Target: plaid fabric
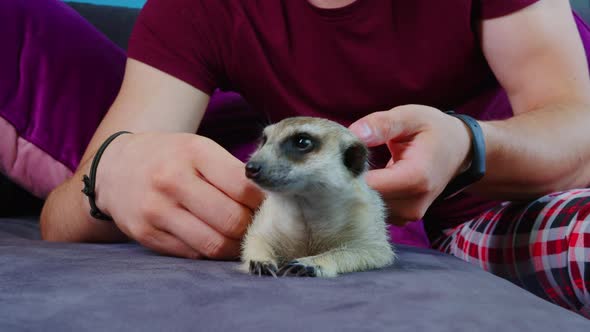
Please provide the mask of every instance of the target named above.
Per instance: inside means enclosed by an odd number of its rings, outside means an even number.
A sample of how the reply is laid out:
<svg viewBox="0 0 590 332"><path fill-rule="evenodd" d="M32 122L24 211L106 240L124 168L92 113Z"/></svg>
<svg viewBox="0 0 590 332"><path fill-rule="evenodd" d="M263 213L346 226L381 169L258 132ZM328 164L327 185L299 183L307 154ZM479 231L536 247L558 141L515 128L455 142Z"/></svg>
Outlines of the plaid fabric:
<svg viewBox="0 0 590 332"><path fill-rule="evenodd" d="M506 202L484 213L477 218L459 225L455 228L443 230L443 235L431 242L434 248L479 266L488 271L506 279L544 299L576 312L590 319L590 189L581 189L551 194L529 203Z"/></svg>

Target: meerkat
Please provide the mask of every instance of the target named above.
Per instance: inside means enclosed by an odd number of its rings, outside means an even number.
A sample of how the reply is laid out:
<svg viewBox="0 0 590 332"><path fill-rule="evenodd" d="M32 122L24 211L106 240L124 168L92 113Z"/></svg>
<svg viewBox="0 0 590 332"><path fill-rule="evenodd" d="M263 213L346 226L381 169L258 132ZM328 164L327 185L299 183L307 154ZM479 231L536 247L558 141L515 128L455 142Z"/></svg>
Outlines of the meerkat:
<svg viewBox="0 0 590 332"><path fill-rule="evenodd" d="M266 198L255 214L242 243L241 270L255 275L333 277L345 273L380 268L393 263L395 256L394 249L388 240L384 203L378 193L369 187L364 179L368 166L368 148L346 128L338 123L326 119L307 117L291 117L264 128L260 144L247 163L245 169L246 176L266 192Z"/></svg>

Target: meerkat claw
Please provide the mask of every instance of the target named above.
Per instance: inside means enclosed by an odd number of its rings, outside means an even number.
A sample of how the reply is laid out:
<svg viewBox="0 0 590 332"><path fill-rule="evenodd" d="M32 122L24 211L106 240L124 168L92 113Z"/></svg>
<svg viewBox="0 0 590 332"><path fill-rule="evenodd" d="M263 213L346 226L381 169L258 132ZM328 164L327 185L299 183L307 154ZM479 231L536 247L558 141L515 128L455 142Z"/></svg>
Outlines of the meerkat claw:
<svg viewBox="0 0 590 332"><path fill-rule="evenodd" d="M287 264L280 269L277 274L284 277L286 276L303 277L317 277L319 274L319 267L311 266L306 265L295 260Z"/></svg>
<svg viewBox="0 0 590 332"><path fill-rule="evenodd" d="M269 262L250 261L249 268L249 272L254 275L263 276L272 276L276 278L277 276L277 272L278 268L277 267L274 263L270 262Z"/></svg>

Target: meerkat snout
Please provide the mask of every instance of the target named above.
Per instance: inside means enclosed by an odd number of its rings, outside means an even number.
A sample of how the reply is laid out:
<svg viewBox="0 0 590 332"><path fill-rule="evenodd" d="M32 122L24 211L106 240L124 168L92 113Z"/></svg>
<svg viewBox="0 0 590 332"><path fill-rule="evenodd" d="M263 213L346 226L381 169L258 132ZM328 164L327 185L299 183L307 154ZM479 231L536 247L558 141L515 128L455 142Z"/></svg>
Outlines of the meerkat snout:
<svg viewBox="0 0 590 332"><path fill-rule="evenodd" d="M246 177L250 179L255 180L259 177L260 174L262 169L262 165L260 162L250 161L246 164Z"/></svg>
<svg viewBox="0 0 590 332"><path fill-rule="evenodd" d="M393 249L388 241L384 205L379 194L367 185L363 175L368 170L368 148L346 128L329 120L306 117L296 117L286 119L265 128L258 148L245 166L245 175L268 193L267 197L257 212L246 234L242 247L242 269L253 274L266 275L332 277L342 273L378 268L392 263L395 256Z"/></svg>

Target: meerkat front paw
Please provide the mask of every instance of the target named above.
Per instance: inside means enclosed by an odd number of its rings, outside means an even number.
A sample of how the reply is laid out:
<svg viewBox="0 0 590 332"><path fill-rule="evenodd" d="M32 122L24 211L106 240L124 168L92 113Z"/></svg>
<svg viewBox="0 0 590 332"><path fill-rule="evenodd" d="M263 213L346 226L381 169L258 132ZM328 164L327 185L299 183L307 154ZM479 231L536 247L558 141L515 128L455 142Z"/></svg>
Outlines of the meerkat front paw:
<svg viewBox="0 0 590 332"><path fill-rule="evenodd" d="M268 261L263 262L259 261L249 261L248 266L248 270L250 274L261 276L270 276L277 277L277 274L278 268L276 264L272 262Z"/></svg>
<svg viewBox="0 0 590 332"><path fill-rule="evenodd" d="M281 267L277 273L278 276L282 276L287 277L285 276L300 277L320 277L322 274L322 269L318 266L310 264L307 264L298 260L294 260Z"/></svg>

